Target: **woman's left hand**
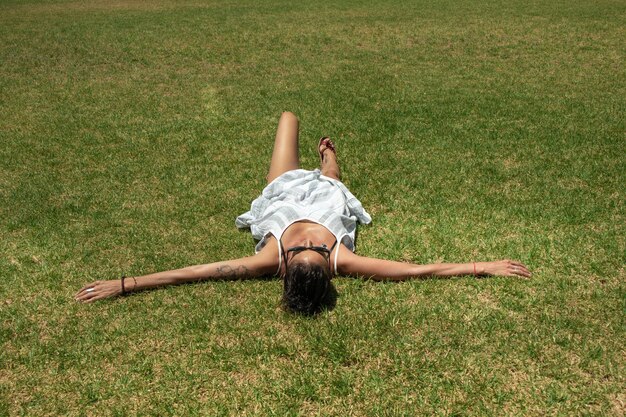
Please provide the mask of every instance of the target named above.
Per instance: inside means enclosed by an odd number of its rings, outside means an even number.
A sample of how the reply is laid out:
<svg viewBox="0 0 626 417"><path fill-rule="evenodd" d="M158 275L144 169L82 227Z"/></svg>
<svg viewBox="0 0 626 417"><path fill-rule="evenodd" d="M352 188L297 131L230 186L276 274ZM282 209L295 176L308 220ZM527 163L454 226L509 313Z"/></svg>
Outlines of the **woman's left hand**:
<svg viewBox="0 0 626 417"><path fill-rule="evenodd" d="M122 291L121 287L121 283L119 279L114 280L96 281L86 285L75 294L75 300L80 302L87 303L102 299L120 295Z"/></svg>
<svg viewBox="0 0 626 417"><path fill-rule="evenodd" d="M488 262L484 263L484 273L489 275L500 276L519 276L529 278L531 277L531 273L525 265L520 262L511 260L499 260L501 261Z"/></svg>

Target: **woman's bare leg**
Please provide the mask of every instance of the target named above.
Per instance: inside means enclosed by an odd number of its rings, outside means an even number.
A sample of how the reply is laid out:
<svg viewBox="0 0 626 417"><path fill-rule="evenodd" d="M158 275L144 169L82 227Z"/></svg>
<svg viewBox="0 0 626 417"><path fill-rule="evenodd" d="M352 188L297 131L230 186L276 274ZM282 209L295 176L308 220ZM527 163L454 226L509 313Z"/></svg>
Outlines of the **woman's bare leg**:
<svg viewBox="0 0 626 417"><path fill-rule="evenodd" d="M336 153L322 143L318 150L322 156L322 160L320 165L321 173L326 176L340 180L341 178L341 174L340 169L338 165Z"/></svg>
<svg viewBox="0 0 626 417"><path fill-rule="evenodd" d="M285 172L299 168L298 140L299 130L299 122L296 116L290 112L283 112L278 125L270 168L266 178L269 183Z"/></svg>

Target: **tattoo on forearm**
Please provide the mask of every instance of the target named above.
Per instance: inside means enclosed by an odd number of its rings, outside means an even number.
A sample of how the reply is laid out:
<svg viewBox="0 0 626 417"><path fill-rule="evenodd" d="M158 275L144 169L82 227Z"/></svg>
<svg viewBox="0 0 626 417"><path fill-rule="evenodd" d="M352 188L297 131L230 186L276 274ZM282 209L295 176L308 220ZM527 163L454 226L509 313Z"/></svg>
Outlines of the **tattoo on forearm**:
<svg viewBox="0 0 626 417"><path fill-rule="evenodd" d="M251 275L247 267L243 265L234 268L229 265L224 265L217 268L216 267L217 277L224 279L234 279L243 278Z"/></svg>

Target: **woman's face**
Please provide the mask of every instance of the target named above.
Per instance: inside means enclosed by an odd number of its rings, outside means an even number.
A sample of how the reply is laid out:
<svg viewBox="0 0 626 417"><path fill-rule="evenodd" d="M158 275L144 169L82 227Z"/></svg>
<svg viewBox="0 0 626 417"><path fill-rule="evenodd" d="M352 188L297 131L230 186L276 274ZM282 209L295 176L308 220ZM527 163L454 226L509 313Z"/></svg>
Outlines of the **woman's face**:
<svg viewBox="0 0 626 417"><path fill-rule="evenodd" d="M285 261L283 264L283 271L286 272L286 267L295 263L316 264L324 268L328 268L330 273L330 253L325 253L327 252L311 249L306 249L295 251L289 250L294 247L315 247L319 248L327 246L322 242L315 242L309 238L303 238L296 241L290 242L289 246L286 245L285 250Z"/></svg>
<svg viewBox="0 0 626 417"><path fill-rule="evenodd" d="M329 261L327 257L320 253L313 250L304 250L287 256L290 256L289 261L288 259L289 264L294 263L298 263L317 264L323 267L329 268Z"/></svg>

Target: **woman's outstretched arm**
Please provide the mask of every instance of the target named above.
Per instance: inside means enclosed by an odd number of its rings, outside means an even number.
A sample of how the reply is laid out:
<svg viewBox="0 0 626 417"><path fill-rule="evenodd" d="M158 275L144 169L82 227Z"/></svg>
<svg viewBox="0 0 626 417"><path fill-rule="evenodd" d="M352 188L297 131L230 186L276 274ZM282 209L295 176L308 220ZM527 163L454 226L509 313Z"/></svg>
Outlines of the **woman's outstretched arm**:
<svg viewBox="0 0 626 417"><path fill-rule="evenodd" d="M520 262L509 260L503 260L490 262L444 263L421 265L364 257L355 254L346 249L339 254L338 272L342 274L363 277L381 281L386 280L400 281L412 278L435 276L444 277L448 276L471 275L516 276L528 278L532 276L527 267Z"/></svg>
<svg viewBox="0 0 626 417"><path fill-rule="evenodd" d="M278 265L277 255L272 254L270 250L264 250L255 255L237 259L193 266L141 276L125 278L124 285L126 293L170 285L174 285L205 280L228 280L253 278L266 275L270 275L276 272ZM121 279L96 281L86 285L75 294L76 301L88 303L102 299L122 295Z"/></svg>

